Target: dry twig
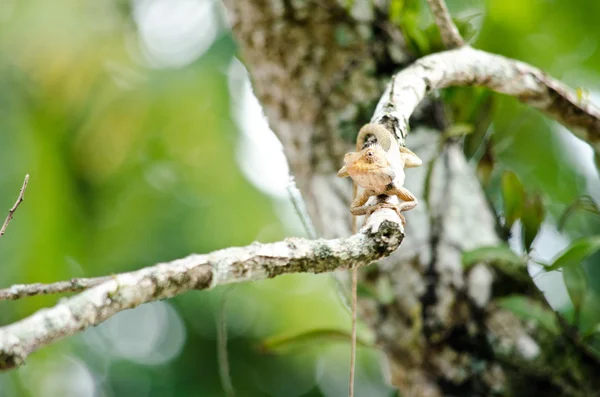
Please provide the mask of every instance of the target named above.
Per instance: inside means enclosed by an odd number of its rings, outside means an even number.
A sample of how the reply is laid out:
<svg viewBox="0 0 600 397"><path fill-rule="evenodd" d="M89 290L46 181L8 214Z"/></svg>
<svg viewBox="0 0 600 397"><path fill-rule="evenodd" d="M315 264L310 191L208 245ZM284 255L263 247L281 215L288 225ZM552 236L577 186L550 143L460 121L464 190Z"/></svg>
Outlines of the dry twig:
<svg viewBox="0 0 600 397"><path fill-rule="evenodd" d="M24 199L24 195L29 179L29 173L25 177L25 178L22 186L17 200L13 206L9 211L9 213L2 226L0 229L0 238L4 235L7 227L14 215L14 214L21 203Z"/></svg>
<svg viewBox="0 0 600 397"><path fill-rule="evenodd" d="M110 279L111 279L110 275L105 277L91 278L74 278L70 280L47 284L42 283L26 284L18 284L4 289L0 289L0 301L7 300L15 300L26 297L40 295L55 294L69 292L79 292L90 288Z"/></svg>
<svg viewBox="0 0 600 397"><path fill-rule="evenodd" d="M427 0L430 8L435 19L436 24L439 28L443 44L447 49L451 49L463 46L465 43L460 34L458 29L454 23L445 3L443 0Z"/></svg>

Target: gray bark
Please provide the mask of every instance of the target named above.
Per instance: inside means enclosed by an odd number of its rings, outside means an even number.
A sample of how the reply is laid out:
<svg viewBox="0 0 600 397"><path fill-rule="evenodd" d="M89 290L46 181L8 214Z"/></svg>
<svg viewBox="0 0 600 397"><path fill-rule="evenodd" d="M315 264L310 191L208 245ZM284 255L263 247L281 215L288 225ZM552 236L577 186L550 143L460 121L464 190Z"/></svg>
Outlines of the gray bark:
<svg viewBox="0 0 600 397"><path fill-rule="evenodd" d="M392 381L404 396L446 396L529 395L535 391L552 395L598 395L599 383L592 375L600 369L597 361L585 355L573 340L563 335L555 338L542 329L530 326L494 303L494 298L512 293L524 293L544 304L543 299L523 268L518 275L507 275L482 263L466 271L461 264L462 251L502 241L496 230L496 220L473 170L468 166L459 143L442 140L439 130L445 121L437 116L436 103L430 101L418 107L411 120L412 130L406 141L407 146L423 159L424 166L407 172L406 187L418 197L420 204L407 214L406 236L402 245L394 255L361 272L361 281L367 289L377 290L382 284L391 287L392 296L374 296L360 299L360 318L372 328L390 364ZM387 2L356 1L349 11L342 1L226 0L243 59L249 68L255 92L262 104L271 126L282 142L293 173L306 200L313 221L323 237L350 235L350 182L335 177L345 152L351 150L356 132L369 120L393 72L406 66L411 59L405 51L400 31L386 19ZM555 367L558 359L577 363L577 370ZM397 118L391 129L405 130Z"/></svg>

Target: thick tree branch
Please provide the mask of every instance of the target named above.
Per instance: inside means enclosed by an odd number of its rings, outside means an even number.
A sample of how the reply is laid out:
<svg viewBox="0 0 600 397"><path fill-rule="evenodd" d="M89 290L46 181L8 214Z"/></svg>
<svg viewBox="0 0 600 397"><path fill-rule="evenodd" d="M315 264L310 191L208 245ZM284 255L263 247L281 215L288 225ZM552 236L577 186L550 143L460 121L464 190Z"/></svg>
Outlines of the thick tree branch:
<svg viewBox="0 0 600 397"><path fill-rule="evenodd" d="M566 86L538 69L525 63L465 46L461 48L433 54L420 59L397 74L380 101L372 122L384 122L389 128L396 127L394 131L401 139L405 138L408 130L408 119L422 99L433 90L455 86L483 86L498 92L516 97L522 102L542 111L568 128L577 136L591 145L596 152L600 154L600 109L592 103L579 100L576 94Z"/></svg>
<svg viewBox="0 0 600 397"><path fill-rule="evenodd" d="M447 49L451 49L463 46L465 43L452 19L445 3L443 0L427 0L430 8L435 19L436 24L439 28L443 44Z"/></svg>
<svg viewBox="0 0 600 397"><path fill-rule="evenodd" d="M393 383L405 394L441 396L454 389L443 386L444 382L455 385L464 384L469 368L467 356L478 357L477 351L484 351L491 346L474 336L479 333L510 347L511 359L524 367L536 365L546 369L550 361L540 353L545 339L544 330L529 331L511 312L495 308L491 304L493 284L497 279L489 267L481 264L476 271L463 272L460 253L480 246L497 244L492 214L487 207L481 188L464 158L461 148L455 143L447 143L440 152L423 150L422 132L411 139L411 148L418 148L429 174L421 179L423 204L411 211L407 227L407 240L403 250L399 250L396 257L403 258L402 264L379 266L379 278L395 280L395 300L390 304L364 299L363 306L368 308L362 318L375 330L379 346L383 347L390 360ZM481 85L518 98L523 102L543 111L575 131L598 151L600 144L600 111L591 104L578 103L575 94L562 84L529 65L467 47L423 57L393 77L370 122L384 124L403 143L408 131L408 120L424 97L433 90L453 86ZM515 381L510 368L499 366L490 360L496 367L495 372L469 373L468 378L492 390L500 384ZM421 278L410 273L410 267L423 251L432 253L431 258L423 260L427 268ZM476 308L470 313L457 308L466 305L486 307L487 315L477 319ZM456 347L457 339L474 341L472 350L466 353ZM432 148L440 147L435 134L424 138ZM457 293L456 285L468 285L468 298ZM462 333L461 327L467 322L479 330ZM364 278L365 285L373 287L377 282ZM413 229L413 223L419 220L420 210L424 220ZM584 371L596 370L596 363L591 363ZM560 348L546 352L564 354L564 349ZM399 306L405 310L396 316L392 314ZM406 182L412 182L416 172L423 171L417 168ZM556 379L564 380L564 372L556 375ZM417 311L417 320L408 316ZM580 353L573 349L573 356L580 357ZM422 234L428 227L431 234ZM429 243L431 248L421 248Z"/></svg>
<svg viewBox="0 0 600 397"><path fill-rule="evenodd" d="M22 365L30 353L61 338L77 333L102 322L120 311L136 307L141 304L178 295L191 290L200 290L231 283L271 278L282 274L304 272L318 273L363 266L391 254L401 243L404 235L397 216L393 210L385 208L375 212L361 232L347 238L327 240L308 240L300 238L290 238L281 242L230 248L204 255L193 255L167 263L163 263L136 271L113 276L107 281L61 302L52 308L42 310L16 323L0 328L0 370L10 369Z"/></svg>
<svg viewBox="0 0 600 397"><path fill-rule="evenodd" d="M8 225L12 219L18 207L24 199L24 193L28 183L29 177L28 173L25 178L18 197L17 200L13 206L9 211L9 213L2 226L0 229L0 238L5 234L6 229Z"/></svg>

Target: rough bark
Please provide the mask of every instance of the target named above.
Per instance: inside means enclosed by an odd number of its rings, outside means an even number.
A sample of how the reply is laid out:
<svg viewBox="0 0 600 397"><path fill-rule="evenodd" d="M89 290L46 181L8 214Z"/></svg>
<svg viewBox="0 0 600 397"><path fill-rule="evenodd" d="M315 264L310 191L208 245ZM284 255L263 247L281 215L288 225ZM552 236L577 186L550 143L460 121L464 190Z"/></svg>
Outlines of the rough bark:
<svg viewBox="0 0 600 397"><path fill-rule="evenodd" d="M482 86L517 98L522 102L541 111L570 129L576 136L590 144L596 152L600 154L600 109L590 102L578 99L575 92L536 68L524 63L466 46L461 48L429 55L420 59L396 75L394 87L389 87L377 109L379 113L387 109L387 116L397 118L403 130L399 136L405 137L408 127L408 118L427 94L437 89L458 86ZM393 91L393 97L391 101L387 99Z"/></svg>
<svg viewBox="0 0 600 397"><path fill-rule="evenodd" d="M596 359L588 357L566 336L554 336L540 327L532 327L496 305L493 299L513 293L524 293L543 304L543 300L524 269L510 276L483 263L465 271L461 258L463 251L500 242L495 217L473 172L466 162L460 144L443 140L438 130L424 126L426 121L438 127L444 121L434 117L436 105L430 102L416 110L406 144L424 160L424 166L407 172L407 188L416 195L421 204L407 214L406 236L402 247L392 256L361 272L361 281L367 290L378 291L383 284L393 291L392 296L374 295L360 300L361 317L373 330L390 363L392 380L404 396L446 396L526 395L544 392L549 395L598 395L599 384L592 374L600 369ZM397 28L387 22L386 7L378 8L379 2L355 1L352 9L346 9L345 2L325 1L230 0L225 2L232 16L233 28L253 80L255 92L262 103L272 128L281 140L312 217L321 234L327 236L348 235L350 228L350 184L335 179L335 173L360 126L369 120L382 123L394 131L402 142L408 129L408 118L394 116L398 109L380 106L372 118L374 108L393 72L405 66L410 56L402 50L404 46ZM427 92L445 84L429 85L424 77L422 90L407 95L408 101L414 100L410 114ZM577 370L555 366L559 359L577 363ZM396 90L392 95L388 92L382 98L397 97L396 104L403 104L403 92ZM473 80L470 84L490 85L490 81ZM445 81L448 76L442 72L437 81ZM383 111L395 117L382 118ZM428 72L427 65L420 64L424 73Z"/></svg>
<svg viewBox="0 0 600 397"><path fill-rule="evenodd" d="M62 301L52 308L42 310L16 323L0 328L0 370L12 369L23 364L30 353L53 342L99 324L119 312L152 301L169 298L191 290L201 290L232 283L265 279L288 273L308 272L319 273L368 265L373 261L388 255L399 246L403 238L403 232L398 215L392 209L382 209L373 214L361 232L347 238L328 240L308 240L300 238L291 238L281 242L266 244L256 243L246 247L233 247L203 255L191 255L185 258L144 268L137 271L116 275L77 295ZM16 291L4 290L0 295L18 294L22 287L14 286Z"/></svg>

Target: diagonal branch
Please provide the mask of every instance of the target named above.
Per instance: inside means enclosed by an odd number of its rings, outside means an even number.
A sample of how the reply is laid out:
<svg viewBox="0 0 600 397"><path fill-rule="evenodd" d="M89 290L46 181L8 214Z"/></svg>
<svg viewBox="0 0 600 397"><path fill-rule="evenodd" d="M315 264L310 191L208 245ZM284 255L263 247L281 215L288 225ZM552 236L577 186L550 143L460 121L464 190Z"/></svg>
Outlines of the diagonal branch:
<svg viewBox="0 0 600 397"><path fill-rule="evenodd" d="M448 49L464 46L465 43L451 17L444 0L427 0L432 13L434 16L436 24L439 28L443 44Z"/></svg>
<svg viewBox="0 0 600 397"><path fill-rule="evenodd" d="M433 54L420 59L397 74L393 80L393 87L389 86L379 103L372 122L383 122L403 140L408 132L408 119L422 99L433 90L455 86L484 86L497 92L513 96L553 118L571 130L576 136L590 144L596 153L600 153L600 109L590 102L579 100L575 92L559 81L554 79L538 69L525 63L465 46L461 48Z"/></svg>
<svg viewBox="0 0 600 397"><path fill-rule="evenodd" d="M25 178L18 197L17 200L13 206L9 211L9 213L2 226L0 229L0 238L5 234L6 229L8 225L12 219L18 207L24 199L24 193L28 183L29 177L28 173Z"/></svg>
<svg viewBox="0 0 600 397"><path fill-rule="evenodd" d="M399 219L394 210L384 208L374 213L360 232L347 238L327 240L308 240L300 238L292 238L269 244L254 244L244 247L229 248L204 255L193 255L167 263L163 263L136 271L112 276L108 280L77 295L62 301L52 308L42 310L16 323L0 328L0 370L10 369L22 365L30 353L57 340L74 334L101 323L118 312L149 302L172 297L191 290L200 290L231 283L271 278L282 274L304 272L318 273L363 266L389 255L399 247L404 235Z"/></svg>

